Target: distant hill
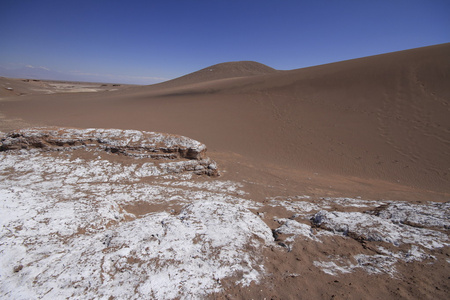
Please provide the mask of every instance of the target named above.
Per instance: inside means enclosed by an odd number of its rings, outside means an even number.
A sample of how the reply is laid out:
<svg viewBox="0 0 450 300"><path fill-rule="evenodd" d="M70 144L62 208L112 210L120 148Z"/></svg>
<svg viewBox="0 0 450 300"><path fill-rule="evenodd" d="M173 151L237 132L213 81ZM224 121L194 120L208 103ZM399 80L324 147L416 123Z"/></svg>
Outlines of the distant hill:
<svg viewBox="0 0 450 300"><path fill-rule="evenodd" d="M252 61L238 61L234 62L230 62L222 63L210 66L189 74L158 84L153 85L159 87L171 87L180 86L204 82L222 79L241 77L270 74L278 72L277 70L260 63Z"/></svg>

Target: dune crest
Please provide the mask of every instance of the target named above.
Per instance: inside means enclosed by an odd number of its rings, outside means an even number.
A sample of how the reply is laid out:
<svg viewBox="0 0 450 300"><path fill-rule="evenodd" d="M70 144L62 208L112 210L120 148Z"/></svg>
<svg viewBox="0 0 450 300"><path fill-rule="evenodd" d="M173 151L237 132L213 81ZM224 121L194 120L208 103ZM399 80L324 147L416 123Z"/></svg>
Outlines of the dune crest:
<svg viewBox="0 0 450 300"><path fill-rule="evenodd" d="M270 67L260 63L252 61L238 61L236 62L229 62L216 64L188 74L162 83L153 85L153 87L161 88L170 87L175 87L216 80L240 77L244 77L262 75L277 73L278 71Z"/></svg>

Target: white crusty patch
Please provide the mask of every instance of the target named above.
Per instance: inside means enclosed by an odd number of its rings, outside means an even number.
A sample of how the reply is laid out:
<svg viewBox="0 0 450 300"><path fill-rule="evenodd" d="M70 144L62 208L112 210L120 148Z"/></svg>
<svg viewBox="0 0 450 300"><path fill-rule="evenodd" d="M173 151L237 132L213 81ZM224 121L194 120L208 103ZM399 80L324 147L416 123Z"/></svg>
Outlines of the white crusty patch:
<svg viewBox="0 0 450 300"><path fill-rule="evenodd" d="M372 209L378 206L387 204L391 202L383 201L366 200L360 199L348 198L338 197L340 198L322 197L316 200L312 200L310 196L301 195L303 196L283 197L276 197L268 198L270 206L274 207L278 206L282 206L300 216L306 217L311 216L311 212L317 212L321 210L330 210L334 207L339 206L343 208L363 208Z"/></svg>
<svg viewBox="0 0 450 300"><path fill-rule="evenodd" d="M275 218L275 222L276 221L282 225L273 231L278 234L281 234L289 236L282 242L292 251L293 245L298 238L299 237L307 238L315 241L320 243L322 242L321 237L328 235L328 236L333 235L327 231L320 231L313 229L310 225L298 222L296 220L283 218Z"/></svg>
<svg viewBox="0 0 450 300"><path fill-rule="evenodd" d="M392 203L377 214L381 218L386 219L398 224L410 224L414 226L429 227L438 227L448 229L450 229L450 202L440 203L431 202L427 204L414 204L402 202L395 203Z"/></svg>
<svg viewBox="0 0 450 300"><path fill-rule="evenodd" d="M240 193L238 184L227 190L228 182L208 181L189 184L189 190L182 184L177 183L175 174L170 179L174 184L167 184L165 177L167 172L151 163L136 163L124 165L99 158L90 160L75 158L64 152L50 154L37 151L23 151L12 153L0 152L0 294L2 298L70 298L85 299L114 297L119 298L188 298L194 295L202 296L222 290L221 280L230 277L237 277L236 284L246 285L253 281L258 281L264 272L263 262L260 253L262 246L273 241L272 232L262 220L239 203L250 207L252 202L235 196ZM127 209L138 203L148 205L150 209L137 216ZM140 181L149 176L153 178L152 184ZM163 205L168 208L152 210L152 205ZM180 211L173 209L181 205L185 207Z"/></svg>
<svg viewBox="0 0 450 300"><path fill-rule="evenodd" d="M423 228L419 228L401 224L397 224L389 219L385 219L369 214L357 212L336 212L320 211L314 215L313 222L323 228L347 235L351 235L360 237L365 240L372 241L380 241L390 243L396 246L403 244L415 244L430 249L440 248L449 245L447 235L438 231Z"/></svg>
<svg viewBox="0 0 450 300"><path fill-rule="evenodd" d="M332 260L328 261L314 261L314 265L319 268L325 273L331 275L336 276L340 274L352 273L357 269L362 269L370 274L389 274L392 278L396 272L395 264L397 263L397 259L389 256L383 255L373 255L357 254L352 257L352 259L348 259L336 258Z"/></svg>
<svg viewBox="0 0 450 300"><path fill-rule="evenodd" d="M374 246L379 250L372 255L362 253L355 255L350 259L338 256L330 257L328 261L315 261L314 265L326 273L332 275L352 272L356 269L362 269L371 274L383 273L395 277L397 263L401 261L408 262L427 260L433 261L437 258L429 253L435 249L449 246L448 230L450 217L450 203L444 203L428 202L424 204L415 204L399 201L377 201L347 198L328 198L311 199L304 196L296 196L292 197L279 197L269 198L269 206L283 206L292 213L290 219L282 218L275 218L281 225L273 232L287 235L282 242L291 251L295 244L306 238L320 243L332 235L348 236L360 241L375 242L383 242L397 246L405 244L411 248L406 252L395 247L389 250L381 246ZM346 211L356 208L367 208L365 212ZM318 228L312 228L308 223L310 222ZM304 223L296 222L303 219ZM340 210L335 211L333 207Z"/></svg>
<svg viewBox="0 0 450 300"><path fill-rule="evenodd" d="M209 181L201 183L189 181L165 182L166 185L171 186L182 186L190 188L204 189L215 192L238 194L239 195L246 195L241 189L243 186L239 183L227 180L228 181L213 180L215 181Z"/></svg>
<svg viewBox="0 0 450 300"><path fill-rule="evenodd" d="M378 247L380 254L371 255L363 254L358 254L353 256L352 259L344 259L340 257L329 257L330 261L314 261L313 264L324 272L330 275L336 276L340 274L350 273L360 268L370 274L387 274L392 277L396 277L396 264L401 261L409 263L415 261L435 259L436 258L426 253L418 247L413 244L407 252L402 251L394 252L388 250L383 247Z"/></svg>
<svg viewBox="0 0 450 300"><path fill-rule="evenodd" d="M137 291L140 298L146 297L171 299L182 296L203 295L220 291L220 280L236 274L240 277L240 283L245 285L253 281L257 281L263 270L261 259L255 256L259 247L270 241L271 233L265 224L249 211L238 206L220 202L199 201L185 207L179 215L174 215L164 212L149 214L142 218L127 222L123 222L104 230L99 230L92 234L76 234L69 237L60 231L66 224L51 224L54 230L43 230L30 234L3 239L2 247L4 256L9 261L2 261L2 281L1 288L4 295L22 298L34 295L39 297L58 298L74 297L87 299L107 297L130 298ZM19 264L24 268L16 274L13 270Z"/></svg>

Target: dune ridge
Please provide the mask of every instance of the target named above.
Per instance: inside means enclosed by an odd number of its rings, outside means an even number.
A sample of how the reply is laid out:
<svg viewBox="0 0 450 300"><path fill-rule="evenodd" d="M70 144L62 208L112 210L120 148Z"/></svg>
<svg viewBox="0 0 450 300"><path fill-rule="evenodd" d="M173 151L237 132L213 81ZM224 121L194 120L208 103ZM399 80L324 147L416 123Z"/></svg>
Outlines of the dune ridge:
<svg viewBox="0 0 450 300"><path fill-rule="evenodd" d="M261 63L251 61L237 61L235 62L229 62L216 64L191 73L165 82L153 85L153 87L161 88L164 87L173 87L198 83L208 81L239 77L244 77L253 76L276 73L278 71Z"/></svg>

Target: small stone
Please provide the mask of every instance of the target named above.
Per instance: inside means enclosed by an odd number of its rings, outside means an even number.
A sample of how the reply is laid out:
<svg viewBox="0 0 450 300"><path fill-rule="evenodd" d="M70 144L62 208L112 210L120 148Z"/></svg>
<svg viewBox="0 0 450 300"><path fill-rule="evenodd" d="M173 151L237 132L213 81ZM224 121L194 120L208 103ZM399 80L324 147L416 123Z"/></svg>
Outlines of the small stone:
<svg viewBox="0 0 450 300"><path fill-rule="evenodd" d="M13 270L15 273L16 273L22 270L23 269L23 265L18 265L14 267Z"/></svg>
<svg viewBox="0 0 450 300"><path fill-rule="evenodd" d="M195 165L195 170L197 171L205 169L203 168L205 167L201 165L197 165L196 167Z"/></svg>

